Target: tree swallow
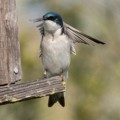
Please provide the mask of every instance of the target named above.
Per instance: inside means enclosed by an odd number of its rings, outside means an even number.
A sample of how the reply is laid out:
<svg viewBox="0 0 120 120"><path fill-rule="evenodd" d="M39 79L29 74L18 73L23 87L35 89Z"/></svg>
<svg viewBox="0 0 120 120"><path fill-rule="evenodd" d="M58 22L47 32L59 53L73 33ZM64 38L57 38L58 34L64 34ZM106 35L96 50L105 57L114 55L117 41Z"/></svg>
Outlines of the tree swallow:
<svg viewBox="0 0 120 120"><path fill-rule="evenodd" d="M70 57L72 53L75 54L76 54L76 49L75 51L74 44L76 43L80 43L89 44L89 40L99 44L105 44L105 43L92 37L85 34L69 25L64 22L63 23L62 17L58 14L54 12L47 12L42 18L38 18L33 21L35 22L39 22L41 23L37 26L39 29L42 37L40 46L41 52L41 58L45 73L46 77L51 77L57 75L63 76L62 77L63 80L67 80L68 78L68 70L70 65L71 57ZM49 96L48 106L51 107L55 103L58 101L64 108L65 104L65 93L56 93L54 94Z"/></svg>

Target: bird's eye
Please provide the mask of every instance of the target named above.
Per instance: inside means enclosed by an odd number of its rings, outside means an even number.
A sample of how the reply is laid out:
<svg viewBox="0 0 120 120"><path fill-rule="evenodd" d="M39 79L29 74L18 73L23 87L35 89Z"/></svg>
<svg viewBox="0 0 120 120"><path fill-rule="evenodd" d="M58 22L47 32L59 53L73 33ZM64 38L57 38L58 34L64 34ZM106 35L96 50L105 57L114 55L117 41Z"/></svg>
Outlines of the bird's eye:
<svg viewBox="0 0 120 120"><path fill-rule="evenodd" d="M55 19L55 17L51 16L47 19L54 21Z"/></svg>

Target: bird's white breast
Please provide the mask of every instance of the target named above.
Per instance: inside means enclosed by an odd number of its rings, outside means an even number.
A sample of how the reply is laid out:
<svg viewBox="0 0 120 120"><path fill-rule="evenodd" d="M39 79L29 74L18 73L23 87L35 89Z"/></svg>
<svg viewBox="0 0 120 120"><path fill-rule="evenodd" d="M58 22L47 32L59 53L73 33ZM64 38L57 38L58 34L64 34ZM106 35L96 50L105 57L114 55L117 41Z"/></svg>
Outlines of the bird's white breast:
<svg viewBox="0 0 120 120"><path fill-rule="evenodd" d="M70 43L68 39L65 34L60 35L61 30L59 31L60 30L57 30L53 37L51 34L47 34L47 32L44 38L43 39L42 44L41 48L42 46L42 61L45 69L47 69L51 74L54 73L52 74L56 73L58 74L63 71L68 69L70 62Z"/></svg>

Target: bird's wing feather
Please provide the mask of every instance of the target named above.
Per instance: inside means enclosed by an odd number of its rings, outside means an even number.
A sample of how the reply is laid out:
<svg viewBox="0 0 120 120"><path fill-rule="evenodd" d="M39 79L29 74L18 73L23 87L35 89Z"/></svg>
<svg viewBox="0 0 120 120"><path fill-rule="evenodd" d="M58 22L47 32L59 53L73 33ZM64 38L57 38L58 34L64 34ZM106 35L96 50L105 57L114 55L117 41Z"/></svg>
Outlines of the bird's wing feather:
<svg viewBox="0 0 120 120"><path fill-rule="evenodd" d="M41 39L40 46L40 52L39 57L41 57L42 56L41 45L42 40L43 40L44 32L43 22L40 23L40 24L36 26L39 30L41 34L42 39Z"/></svg>
<svg viewBox="0 0 120 120"><path fill-rule="evenodd" d="M39 30L43 38L44 34L44 29L43 22L42 22L37 26L36 26Z"/></svg>
<svg viewBox="0 0 120 120"><path fill-rule="evenodd" d="M88 35L84 33L83 33L80 31L76 29L64 22L64 32L70 39L71 41L72 39L73 43L80 43L89 44L90 43L89 39L90 40L96 43L101 44L105 44L105 43ZM42 22L36 27L39 28L41 35L44 36L44 29L43 22Z"/></svg>
<svg viewBox="0 0 120 120"><path fill-rule="evenodd" d="M80 43L89 44L89 40L90 40L96 43L101 44L105 44L105 43L90 36L85 34L80 31L76 29L64 22L64 32L73 42L74 43Z"/></svg>

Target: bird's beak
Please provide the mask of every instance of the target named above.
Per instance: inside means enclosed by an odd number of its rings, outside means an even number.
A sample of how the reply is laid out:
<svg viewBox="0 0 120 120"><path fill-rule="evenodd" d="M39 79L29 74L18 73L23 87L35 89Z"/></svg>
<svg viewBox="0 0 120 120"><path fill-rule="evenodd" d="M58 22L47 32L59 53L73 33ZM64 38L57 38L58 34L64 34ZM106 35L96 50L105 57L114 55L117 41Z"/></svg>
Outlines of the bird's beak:
<svg viewBox="0 0 120 120"><path fill-rule="evenodd" d="M34 22L39 22L43 21L43 18L37 18L30 21Z"/></svg>

